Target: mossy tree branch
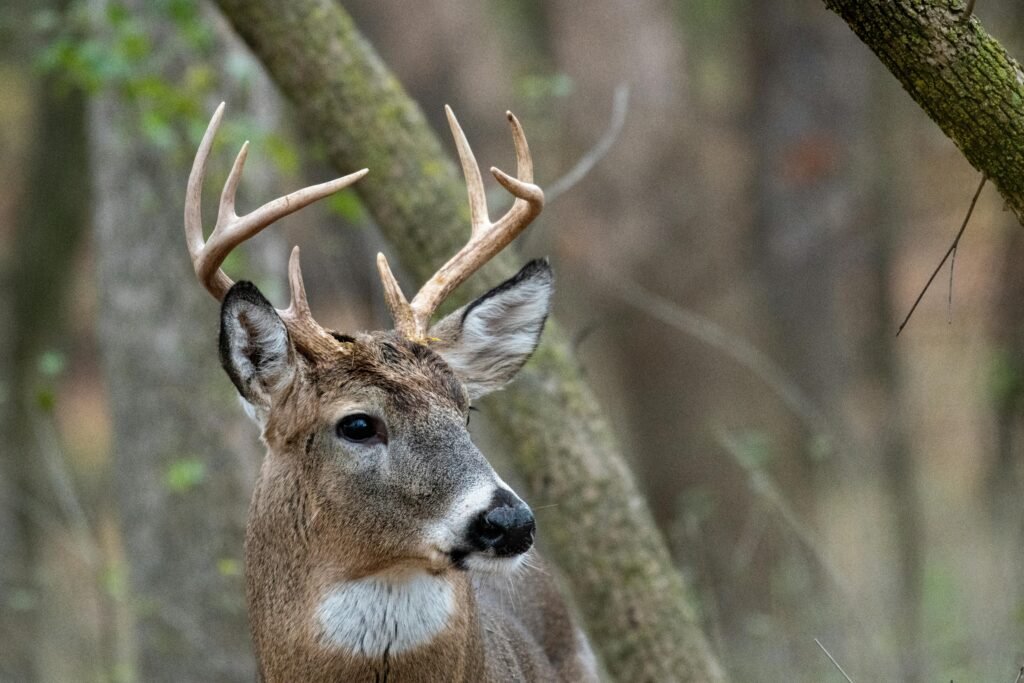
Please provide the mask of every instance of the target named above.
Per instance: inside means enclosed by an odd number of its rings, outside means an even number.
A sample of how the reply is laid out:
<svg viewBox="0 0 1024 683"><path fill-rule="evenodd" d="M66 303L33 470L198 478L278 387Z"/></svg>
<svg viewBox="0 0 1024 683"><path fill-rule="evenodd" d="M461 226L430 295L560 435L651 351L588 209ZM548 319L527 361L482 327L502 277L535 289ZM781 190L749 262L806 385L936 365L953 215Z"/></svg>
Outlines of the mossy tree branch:
<svg viewBox="0 0 1024 683"><path fill-rule="evenodd" d="M552 323L541 349L491 413L510 444L518 471L527 482L533 500L559 503L545 512L543 534L547 549L568 576L589 632L610 673L620 681L719 681L723 677L698 626L681 579L593 396L583 380L565 335ZM218 5L268 69L278 85L295 104L304 126L320 135L339 174L367 166L372 172L356 186L360 196L410 273L422 281L467 239L469 226L464 184L418 109L335 0L218 0ZM515 271L516 258L507 254L496 259L477 282L493 283Z"/></svg>
<svg viewBox="0 0 1024 683"><path fill-rule="evenodd" d="M982 26L976 17L967 17L967 5L960 0L825 0L825 5L842 17L861 40L870 47L918 104L959 148L970 163L996 185L1009 207L1024 223L1024 70Z"/></svg>

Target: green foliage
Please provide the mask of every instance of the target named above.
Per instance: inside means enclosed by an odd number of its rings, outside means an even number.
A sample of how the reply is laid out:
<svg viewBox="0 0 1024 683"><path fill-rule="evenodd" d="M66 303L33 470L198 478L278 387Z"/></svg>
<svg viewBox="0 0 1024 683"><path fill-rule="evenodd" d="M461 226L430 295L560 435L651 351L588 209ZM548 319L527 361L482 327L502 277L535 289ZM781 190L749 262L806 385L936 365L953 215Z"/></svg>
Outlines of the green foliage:
<svg viewBox="0 0 1024 683"><path fill-rule="evenodd" d="M348 221L355 224L364 224L367 218L365 210L354 189L349 188L333 195L327 200L327 205L330 210L346 219Z"/></svg>
<svg viewBox="0 0 1024 683"><path fill-rule="evenodd" d="M206 477L206 464L201 460L193 456L176 460L167 467L164 477L165 486L172 492L180 494L187 492L203 482Z"/></svg>
<svg viewBox="0 0 1024 683"><path fill-rule="evenodd" d="M105 567L101 575L101 581L104 589L109 596L117 601L123 601L128 596L128 580L126 568L122 563L111 563Z"/></svg>
<svg viewBox="0 0 1024 683"><path fill-rule="evenodd" d="M51 350L42 352L38 360L38 371L43 377L50 378L54 378L61 374L66 365L66 357L62 352Z"/></svg>
<svg viewBox="0 0 1024 683"><path fill-rule="evenodd" d="M566 98L574 92L574 82L568 74L562 73L554 73L552 74L533 74L524 76L518 79L516 83L517 97L533 102L544 102L549 100Z"/></svg>
<svg viewBox="0 0 1024 683"><path fill-rule="evenodd" d="M56 393L52 387L44 387L36 390L36 406L42 411L48 413L53 412L56 406Z"/></svg>
<svg viewBox="0 0 1024 683"><path fill-rule="evenodd" d="M58 77L68 87L80 88L90 93L114 90L134 105L139 114L139 126L149 142L162 148L178 144L179 132L188 133L188 125L181 122L205 117L203 99L215 85L214 70L201 62L211 57L215 46L214 34L208 24L202 20L198 0L152 0L143 13L133 12L120 2L108 2L101 22L85 0L74 0L63 14L46 9L37 13L34 24L47 39L36 60L41 71ZM189 54L191 66L182 67L173 78L167 65L175 55ZM161 38L156 36L159 25Z"/></svg>
<svg viewBox="0 0 1024 683"><path fill-rule="evenodd" d="M716 431L717 439L742 467L749 472L757 472L763 470L774 458L774 450L771 436L766 432L754 429L729 431L722 429Z"/></svg>
<svg viewBox="0 0 1024 683"><path fill-rule="evenodd" d="M137 114L136 128L146 142L156 148L170 152L194 149L206 129L210 113L210 102L225 92L245 88L255 71L252 60L224 55L208 16L204 16L199 0L150 0L138 11L117 0L108 1L102 16L97 16L88 0L73 0L66 11L41 10L34 16L33 27L45 39L36 56L37 67L45 74L57 78L63 87L81 89L89 93L114 92L132 105L129 109ZM237 149L245 139L254 139L283 173L295 173L299 167L299 155L283 136L261 132L252 120L236 112L223 123L217 145Z"/></svg>
<svg viewBox="0 0 1024 683"><path fill-rule="evenodd" d="M988 376L988 389L994 404L1002 410L1009 410L1018 403L1024 395L1024 365L1015 353L1008 349L1004 348L997 350L990 361Z"/></svg>
<svg viewBox="0 0 1024 683"><path fill-rule="evenodd" d="M226 577L233 577L240 576L242 572L242 564L237 558L225 557L217 560L217 570L220 575Z"/></svg>
<svg viewBox="0 0 1024 683"><path fill-rule="evenodd" d="M42 412L51 413L56 407L57 397L55 384L66 367L66 358L64 354L55 350L46 350L39 355L36 364L36 371L40 382L35 390L35 404Z"/></svg>

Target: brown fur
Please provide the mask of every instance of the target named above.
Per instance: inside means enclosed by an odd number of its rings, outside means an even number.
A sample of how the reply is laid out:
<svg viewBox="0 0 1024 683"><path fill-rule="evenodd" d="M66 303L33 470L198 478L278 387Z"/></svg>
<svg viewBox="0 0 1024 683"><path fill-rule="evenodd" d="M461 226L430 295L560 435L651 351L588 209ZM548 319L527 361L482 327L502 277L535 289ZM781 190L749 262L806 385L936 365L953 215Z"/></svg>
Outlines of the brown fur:
<svg viewBox="0 0 1024 683"><path fill-rule="evenodd" d="M582 681L592 676L585 645L549 575L539 568L525 568L512 576L479 577L453 566L449 558L422 544L416 533L423 518L444 507L467 477L483 476L491 470L470 441L464 425L469 408L466 390L440 357L431 350L386 332L352 338L340 337L332 353L300 351L294 359L294 374L275 396L263 431L268 450L251 504L245 546L249 614L261 675L267 683L282 681L474 681ZM372 658L344 652L323 643L313 616L321 596L335 583L374 575L425 571L452 583L456 610L443 631L426 644L401 654ZM345 408L356 404L383 414L393 428L394 461L387 473L376 472L372 460L365 466L331 443L333 425Z"/></svg>

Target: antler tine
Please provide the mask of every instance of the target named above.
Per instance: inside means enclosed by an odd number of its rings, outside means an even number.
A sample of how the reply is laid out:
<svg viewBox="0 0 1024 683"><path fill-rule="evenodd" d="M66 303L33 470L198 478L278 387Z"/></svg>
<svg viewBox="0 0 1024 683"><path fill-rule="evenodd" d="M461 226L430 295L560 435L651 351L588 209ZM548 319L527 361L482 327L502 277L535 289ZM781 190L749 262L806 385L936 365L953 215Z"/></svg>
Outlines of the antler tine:
<svg viewBox="0 0 1024 683"><path fill-rule="evenodd" d="M290 301L288 309L278 310L283 320L292 321L304 318L311 318L311 312L309 307L300 266L300 250L298 246L294 246L289 258L288 271L288 276L290 292Z"/></svg>
<svg viewBox="0 0 1024 683"><path fill-rule="evenodd" d="M243 144L238 153L223 187L221 195L215 233L221 226L239 217L235 212L235 200L237 188L247 157L249 142L247 139Z"/></svg>
<svg viewBox="0 0 1024 683"><path fill-rule="evenodd" d="M378 252L377 259L377 267L384 289L385 301L397 329L406 336L415 335L415 318L413 310L410 305L394 275L384 254Z"/></svg>
<svg viewBox="0 0 1024 683"><path fill-rule="evenodd" d="M450 106L445 104L445 111L456 146L467 188L471 219L471 236L475 238L483 230L491 226L486 201L486 196L479 167L467 139Z"/></svg>
<svg viewBox="0 0 1024 683"><path fill-rule="evenodd" d="M304 188L270 201L240 218L235 212L235 193L247 155L248 141L243 145L232 167L222 192L216 225L209 238L204 241L201 214L201 195L203 181L213 140L221 122L225 105L221 102L212 118L198 150L189 179L185 210L185 222L187 241L195 272L200 281L216 299L221 300L234 282L219 268L227 255L237 246L281 218L297 211L356 182L368 172L364 169L331 181Z"/></svg>
<svg viewBox="0 0 1024 683"><path fill-rule="evenodd" d="M511 112L506 113L511 126L516 153L518 179L492 167L491 171L500 184L516 198L510 210L496 222L490 222L480 172L469 144L450 107L445 109L457 148L468 191L472 228L469 242L425 283L409 304L406 300L383 255L378 255L378 265L388 305L398 331L409 339L426 342L430 318L451 291L464 281L517 237L542 210L544 202L543 190L533 183L533 165L525 135L519 122Z"/></svg>
<svg viewBox="0 0 1024 683"><path fill-rule="evenodd" d="M490 171L503 187L517 198L510 210L495 224L495 230L507 223L520 224L525 228L543 210L544 200L543 191L533 183L533 164L525 134L520 123L510 110L505 113L513 134L517 165L517 178L512 177L495 167L491 167Z"/></svg>
<svg viewBox="0 0 1024 683"><path fill-rule="evenodd" d="M221 301L234 282L220 269L223 261L234 248L281 218L293 213L318 200L347 187L366 175L366 169L323 183L303 188L268 202L240 218L235 211L235 196L247 156L249 142L243 143L227 178L221 194L216 224L208 239L204 240L201 211L202 187L213 141L222 119L225 106L222 102L216 110L199 146L188 180L184 215L187 244L197 278L217 300ZM321 330L311 316L303 284L299 262L299 249L295 247L289 261L289 281L291 289L291 300L288 308L279 312L290 328L305 334L315 328Z"/></svg>
<svg viewBox="0 0 1024 683"><path fill-rule="evenodd" d="M202 188L205 177L205 173L213 140L220 125L226 104L222 102L215 111L201 141L192 165L187 185L184 212L184 219L187 245L194 267L201 256L205 244L202 225L201 206Z"/></svg>

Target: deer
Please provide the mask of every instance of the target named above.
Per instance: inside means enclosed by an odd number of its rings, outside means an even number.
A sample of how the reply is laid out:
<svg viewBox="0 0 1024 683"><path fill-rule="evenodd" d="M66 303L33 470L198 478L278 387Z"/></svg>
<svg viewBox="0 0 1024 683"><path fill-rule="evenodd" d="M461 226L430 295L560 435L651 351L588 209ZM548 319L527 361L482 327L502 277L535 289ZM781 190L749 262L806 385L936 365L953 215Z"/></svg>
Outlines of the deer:
<svg viewBox="0 0 1024 683"><path fill-rule="evenodd" d="M187 246L197 279L220 304L219 358L267 448L249 506L244 545L246 596L251 635L260 678L263 682L598 681L596 662L587 640L534 547L536 520L530 508L499 476L472 441L468 429L470 402L506 385L534 352L549 312L554 278L547 259L530 260L516 275L431 325L434 313L451 292L516 238L542 211L545 194L533 181L533 162L522 127L508 112L517 162L516 178L492 167L492 175L515 199L510 209L496 221L490 221L479 166L450 106L445 108L468 190L471 228L469 241L408 300L382 253L376 258L385 300L395 326L391 330L345 334L319 325L310 313L296 245L288 262L289 307L277 310L250 281L233 282L220 267L233 249L281 218L355 183L368 173L366 169L277 198L241 217L235 211L235 195L247 155L248 141L241 148L223 186L215 226L205 238L200 199L210 152L225 110L220 103L201 141L188 179L184 215Z"/></svg>

